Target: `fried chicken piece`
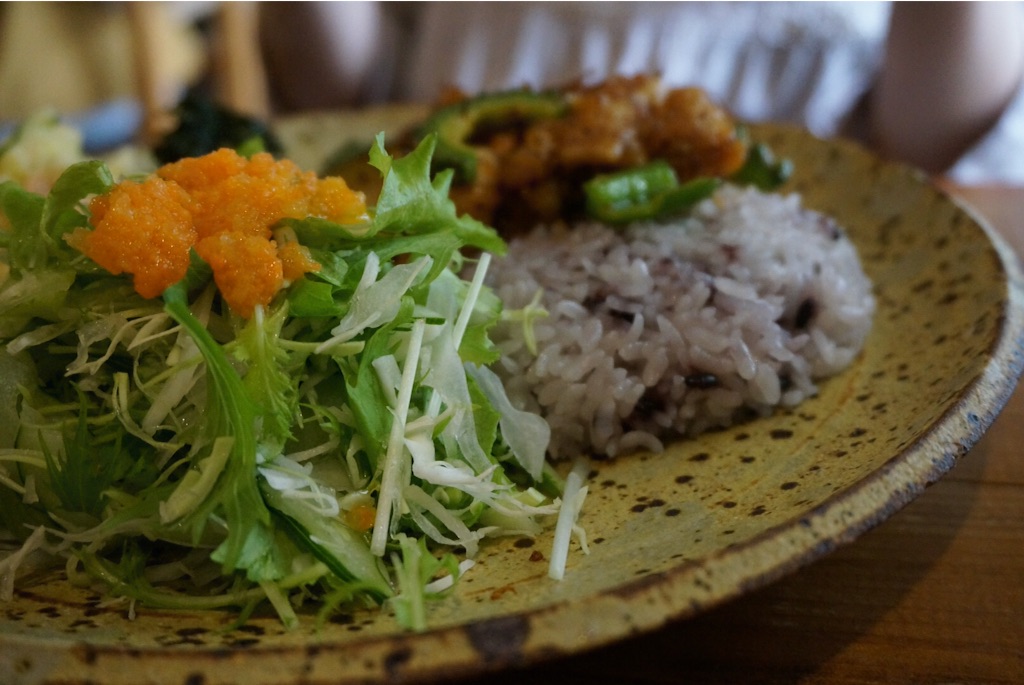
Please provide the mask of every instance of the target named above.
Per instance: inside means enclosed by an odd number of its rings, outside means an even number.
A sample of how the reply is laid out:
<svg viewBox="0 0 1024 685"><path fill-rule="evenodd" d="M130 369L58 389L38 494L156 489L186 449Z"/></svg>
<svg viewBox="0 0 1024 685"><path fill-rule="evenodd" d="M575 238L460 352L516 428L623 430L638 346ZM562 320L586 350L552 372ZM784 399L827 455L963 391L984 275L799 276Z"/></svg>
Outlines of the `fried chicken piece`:
<svg viewBox="0 0 1024 685"><path fill-rule="evenodd" d="M639 135L641 127L650 114L651 106L657 97L658 80L644 76L631 78L617 77L598 85L569 94L570 110L568 116L555 120L537 122L536 126L551 127L556 147L557 166L562 169L586 167L602 169L621 168L643 164L650 159Z"/></svg>
<svg viewBox="0 0 1024 685"><path fill-rule="evenodd" d="M713 103L703 90L696 88L684 88L669 91L662 100L653 106L650 116L643 121L641 135L649 157L665 159L674 167L681 180L705 176L728 176L743 166L748 146L737 136L735 124L727 112Z"/></svg>
<svg viewBox="0 0 1024 685"><path fill-rule="evenodd" d="M564 115L526 120L514 111L523 105L521 98L543 97L527 91L510 92L510 112L506 121L489 119L459 143L476 153L476 172L469 181L457 176L450 195L459 210L496 227L508 235L542 221L573 218L583 209L582 183L598 174L636 167L661 159L672 165L681 182L704 176L725 177L742 167L748 147L738 135L731 114L716 105L700 88L665 89L659 78L650 74L627 77L617 76L592 86L573 85L560 90L568 109ZM473 99L454 89L444 92L438 108L462 102L473 107ZM494 94L481 96L481 101L493 106ZM550 101L550 92L542 96Z"/></svg>
<svg viewBox="0 0 1024 685"><path fill-rule="evenodd" d="M483 176L474 185L498 186L498 195L480 188L472 194L474 203L459 207L484 221L493 219L506 233L526 223L570 217L580 204L579 184L594 174L639 166L662 158L674 167L681 181L703 176L727 176L743 165L747 145L738 137L732 117L698 88L665 90L657 76L642 75L631 77L615 77L594 86L569 88L565 93L570 109L564 117L536 121L516 132L503 132L482 142L481 157L494 154L497 177ZM484 207L487 198L498 202L492 207Z"/></svg>

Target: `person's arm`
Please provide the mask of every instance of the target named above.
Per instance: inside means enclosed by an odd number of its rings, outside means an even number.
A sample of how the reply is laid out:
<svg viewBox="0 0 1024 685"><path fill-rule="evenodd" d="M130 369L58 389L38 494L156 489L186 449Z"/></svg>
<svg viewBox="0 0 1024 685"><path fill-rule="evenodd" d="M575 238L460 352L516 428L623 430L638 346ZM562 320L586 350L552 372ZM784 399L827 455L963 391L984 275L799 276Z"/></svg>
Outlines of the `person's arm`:
<svg viewBox="0 0 1024 685"><path fill-rule="evenodd" d="M1021 7L1012 2L894 2L884 64L871 101L872 142L885 154L912 163L930 172L939 172L947 168L996 121L1020 85L1024 68L1024 32L1021 27Z"/></svg>

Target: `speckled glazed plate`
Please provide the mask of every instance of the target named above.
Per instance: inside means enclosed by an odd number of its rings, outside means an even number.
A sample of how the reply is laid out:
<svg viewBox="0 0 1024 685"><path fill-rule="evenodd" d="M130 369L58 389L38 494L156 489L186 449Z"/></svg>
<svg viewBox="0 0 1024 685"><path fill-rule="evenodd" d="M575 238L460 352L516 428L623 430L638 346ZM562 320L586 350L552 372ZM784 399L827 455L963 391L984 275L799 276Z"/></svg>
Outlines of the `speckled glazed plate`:
<svg viewBox="0 0 1024 685"><path fill-rule="evenodd" d="M864 353L848 371L822 385L821 394L796 410L672 446L663 455L639 455L596 466L582 520L591 539L589 556L573 551L565 581L549 581L543 556L551 540L509 539L490 544L452 597L431 607L429 632L404 634L387 612L352 613L321 627L285 632L274 618L257 618L231 629L232 615L220 613L175 613L142 609L129 621L124 606L67 586L59 577L20 591L12 602L0 606L0 682L10 685L42 683L256 685L427 681L520 665L587 649L688 617L768 583L852 540L905 505L963 456L991 423L1016 384L1022 361L1021 277L1013 254L984 224L910 170L883 163L849 144L820 141L791 128L755 127L755 134L795 161L797 173L788 190L802 192L808 205L838 216L857 245L877 291L878 315ZM372 129L379 120L365 115L308 122L284 130L287 141L316 155L312 141Z"/></svg>

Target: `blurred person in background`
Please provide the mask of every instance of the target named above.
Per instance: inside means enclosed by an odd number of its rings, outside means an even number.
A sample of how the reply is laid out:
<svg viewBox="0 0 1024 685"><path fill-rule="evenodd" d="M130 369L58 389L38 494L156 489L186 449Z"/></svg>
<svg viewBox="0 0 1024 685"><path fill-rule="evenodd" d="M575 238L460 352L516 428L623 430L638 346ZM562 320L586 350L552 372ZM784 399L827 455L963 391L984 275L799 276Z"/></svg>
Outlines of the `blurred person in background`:
<svg viewBox="0 0 1024 685"><path fill-rule="evenodd" d="M430 102L450 85L468 93L528 86L538 88L601 80L612 74L660 73L668 87L697 85L741 119L795 122L822 136L846 135L868 143L884 154L965 183L1000 181L1024 183L1024 10L1019 2L655 2L601 3L583 2L281 3L261 3L263 52L273 100L279 111L332 108L396 100Z"/></svg>
<svg viewBox="0 0 1024 685"><path fill-rule="evenodd" d="M211 66L209 36L199 29L212 17L248 5L260 22L250 30L254 59L244 59L234 72L264 86L274 113L349 107L396 101L431 102L450 86L472 93L525 86L539 88L602 80L613 74L659 73L669 87L698 86L741 119L793 122L820 136L848 135L886 154L963 183L1024 182L1024 6L1018 2L867 2L407 2L223 3L210 2L80 3L0 3L0 127L50 105L84 128L89 148L130 139L154 103L170 107L187 87L207 76ZM165 93L139 82L146 73L160 73Z"/></svg>

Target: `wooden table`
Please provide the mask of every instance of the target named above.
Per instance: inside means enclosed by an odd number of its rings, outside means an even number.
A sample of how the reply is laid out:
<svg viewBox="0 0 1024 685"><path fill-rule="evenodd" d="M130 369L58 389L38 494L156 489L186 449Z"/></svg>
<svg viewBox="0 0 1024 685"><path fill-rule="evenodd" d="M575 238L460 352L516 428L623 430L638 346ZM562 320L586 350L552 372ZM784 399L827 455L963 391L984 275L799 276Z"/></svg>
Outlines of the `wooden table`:
<svg viewBox="0 0 1024 685"><path fill-rule="evenodd" d="M775 584L693 619L588 653L542 664L530 669L477 679L490 685L689 683L856 683L973 684L1024 683L1024 389L1020 387L984 438L956 467L901 512L850 545ZM990 221L1024 256L1024 188L955 188L952 190Z"/></svg>

